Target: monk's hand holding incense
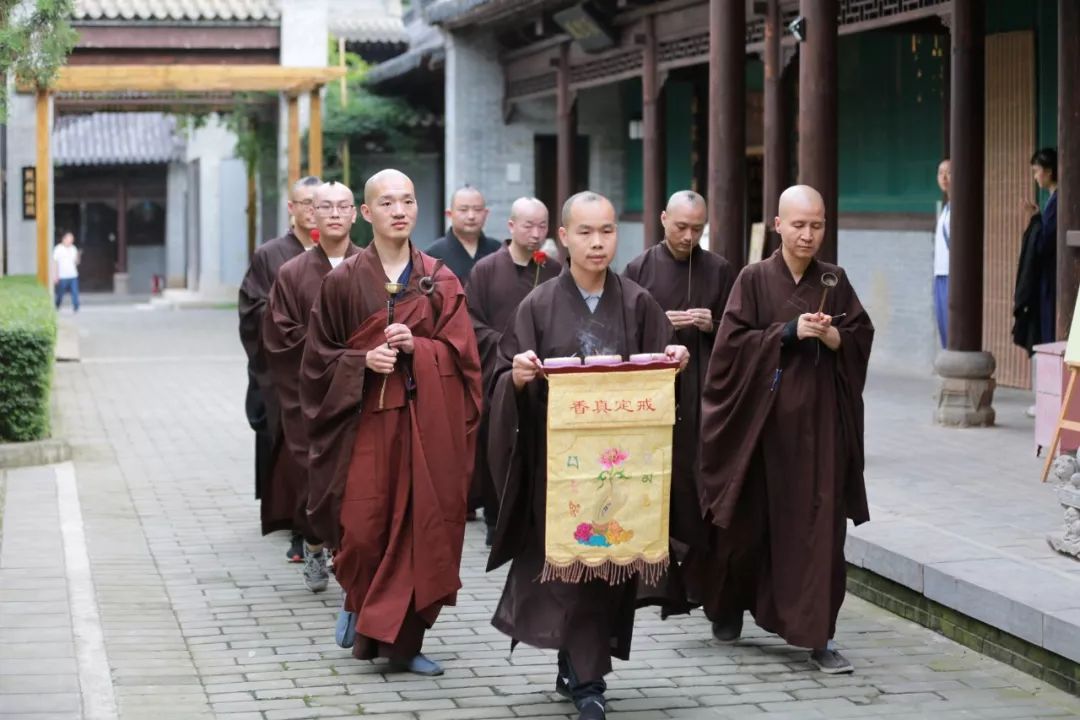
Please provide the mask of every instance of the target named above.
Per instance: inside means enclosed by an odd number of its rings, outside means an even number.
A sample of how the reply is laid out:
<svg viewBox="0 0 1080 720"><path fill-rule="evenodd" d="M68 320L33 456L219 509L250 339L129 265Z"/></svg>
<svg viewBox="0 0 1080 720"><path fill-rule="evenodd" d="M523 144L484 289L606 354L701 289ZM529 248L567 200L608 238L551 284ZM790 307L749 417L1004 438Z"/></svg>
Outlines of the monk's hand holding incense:
<svg viewBox="0 0 1080 720"><path fill-rule="evenodd" d="M527 384L543 374L541 361L534 351L529 350L515 355L512 362L512 379L516 390L522 390Z"/></svg>
<svg viewBox="0 0 1080 720"><path fill-rule="evenodd" d="M712 313L711 309L707 308L691 308L686 311L692 318L694 327L703 332L712 332L714 328Z"/></svg>
<svg viewBox="0 0 1080 720"><path fill-rule="evenodd" d="M413 336L409 327L403 324L396 323L388 326L385 330L388 345L392 348L399 350L408 354L412 354L414 350Z"/></svg>
<svg viewBox="0 0 1080 720"><path fill-rule="evenodd" d="M676 330L692 327L695 323L695 318L690 310L670 310L665 313L671 323Z"/></svg>
<svg viewBox="0 0 1080 720"><path fill-rule="evenodd" d="M836 328L831 325L832 317L822 313L806 313L799 316L797 327L797 335L799 339L814 338L820 340L830 349L835 351L841 345L841 338Z"/></svg>
<svg viewBox="0 0 1080 720"><path fill-rule="evenodd" d="M393 372L398 354L398 350L385 344L380 344L366 353L366 367L375 372L381 374L387 375Z"/></svg>
<svg viewBox="0 0 1080 720"><path fill-rule="evenodd" d="M679 367L680 371L686 368L690 358L689 350L684 346L680 345L670 345L665 348L664 354L671 360L679 362Z"/></svg>

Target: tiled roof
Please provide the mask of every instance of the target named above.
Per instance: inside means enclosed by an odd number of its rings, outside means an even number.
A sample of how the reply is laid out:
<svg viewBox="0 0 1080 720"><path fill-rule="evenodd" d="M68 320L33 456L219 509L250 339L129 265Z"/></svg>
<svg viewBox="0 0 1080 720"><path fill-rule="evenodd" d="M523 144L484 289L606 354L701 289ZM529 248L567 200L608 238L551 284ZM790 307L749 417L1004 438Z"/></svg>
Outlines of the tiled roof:
<svg viewBox="0 0 1080 720"><path fill-rule="evenodd" d="M75 21L102 20L189 21L277 21L280 15L280 0L75 0Z"/></svg>
<svg viewBox="0 0 1080 720"><path fill-rule="evenodd" d="M405 44L410 40L400 17L368 17L356 18L336 17L330 19L330 32L337 37L341 37L350 42L368 43Z"/></svg>
<svg viewBox="0 0 1080 720"><path fill-rule="evenodd" d="M173 116L155 112L125 112L62 116L57 119L52 135L55 164L59 166L111 165L116 164L159 164L181 159L184 147L183 138L176 132L176 121Z"/></svg>

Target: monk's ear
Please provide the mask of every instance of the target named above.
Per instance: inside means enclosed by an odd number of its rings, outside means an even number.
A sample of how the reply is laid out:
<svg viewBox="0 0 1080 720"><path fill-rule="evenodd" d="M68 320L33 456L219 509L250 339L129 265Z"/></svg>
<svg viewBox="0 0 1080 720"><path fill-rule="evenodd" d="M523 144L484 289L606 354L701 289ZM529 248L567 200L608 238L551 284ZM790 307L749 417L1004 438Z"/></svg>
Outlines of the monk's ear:
<svg viewBox="0 0 1080 720"><path fill-rule="evenodd" d="M567 229L563 226L558 227L558 237L561 244L568 249L567 240Z"/></svg>
<svg viewBox="0 0 1080 720"><path fill-rule="evenodd" d="M774 229L779 235L781 227L781 220L779 216L774 217Z"/></svg>
<svg viewBox="0 0 1080 720"><path fill-rule="evenodd" d="M360 206L360 213L364 220L368 222L369 224L373 224L372 219L372 215L370 207L365 203Z"/></svg>
<svg viewBox="0 0 1080 720"><path fill-rule="evenodd" d="M445 210L445 217L450 218L452 217L452 210L449 208Z"/></svg>

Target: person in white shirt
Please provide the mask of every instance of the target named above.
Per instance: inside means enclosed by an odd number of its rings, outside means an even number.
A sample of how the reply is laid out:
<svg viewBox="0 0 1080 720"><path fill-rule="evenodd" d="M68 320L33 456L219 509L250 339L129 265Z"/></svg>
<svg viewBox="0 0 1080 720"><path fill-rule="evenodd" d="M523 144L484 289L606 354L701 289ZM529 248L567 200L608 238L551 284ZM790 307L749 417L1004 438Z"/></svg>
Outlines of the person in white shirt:
<svg viewBox="0 0 1080 720"><path fill-rule="evenodd" d="M74 246L74 235L70 232L66 232L62 237L61 242L55 246L53 254L55 286L55 307L59 310L65 293L71 294L74 311L78 312L80 305L78 279L78 267L81 257L81 252Z"/></svg>
<svg viewBox="0 0 1080 720"><path fill-rule="evenodd" d="M949 199L951 176L951 166L949 158L940 162L937 172L937 182L945 197L945 201L937 221L935 233L934 262L934 305L941 346L945 349L947 342L948 302L949 249L950 239L950 219L951 215Z"/></svg>

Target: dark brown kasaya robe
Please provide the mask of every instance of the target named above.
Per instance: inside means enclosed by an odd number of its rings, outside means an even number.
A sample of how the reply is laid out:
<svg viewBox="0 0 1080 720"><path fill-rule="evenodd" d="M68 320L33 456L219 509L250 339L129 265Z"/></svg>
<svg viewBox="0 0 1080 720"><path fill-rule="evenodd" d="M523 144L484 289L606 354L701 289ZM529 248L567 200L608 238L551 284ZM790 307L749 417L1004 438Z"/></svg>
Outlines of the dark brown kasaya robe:
<svg viewBox="0 0 1080 720"><path fill-rule="evenodd" d="M346 592L345 608L357 614L356 658L386 657L405 662L420 652L424 631L433 624L443 606L456 604L466 508L481 401L481 372L463 289L453 273L413 247L406 290L396 298L394 322L407 325L414 335L414 353L400 353L394 371L388 376L365 370L366 351L384 342L387 323L387 280L374 243L327 275L312 309L301 370L300 397L310 443L308 516L314 531L336 551L335 575Z"/></svg>
<svg viewBox="0 0 1080 720"><path fill-rule="evenodd" d="M611 670L611 657L629 658L637 587L636 579L615 586L601 579L583 583L539 582L544 563L546 478L547 383L539 377L518 393L513 386L511 368L513 356L531 349L541 358L606 354L628 355L645 352L662 352L672 339L672 327L663 311L643 288L609 270L597 310L591 314L567 267L557 278L543 283L521 303L513 323L501 340L490 408L489 461L501 505L488 570L513 561L492 624L513 639L536 647L565 650L581 682L598 681Z"/></svg>
<svg viewBox="0 0 1080 720"><path fill-rule="evenodd" d="M716 525L710 581L705 590L704 607L711 620L723 621L750 608L758 625L783 637L791 645L820 649L832 638L845 591L844 545L847 517L859 524L869 519L864 479L863 392L874 329L843 269L813 259L797 285L779 250L768 259L743 269L735 283L718 332L706 378L702 407L700 474L702 507L709 511ZM829 315L847 314L835 322L843 342L835 353L816 339L797 340L795 325L800 314L816 312L823 296L822 273L837 273L840 283L829 291L823 311Z"/></svg>
<svg viewBox="0 0 1080 720"><path fill-rule="evenodd" d="M248 386L245 405L249 423L256 434L256 466L255 495L261 502L260 512L263 535L282 529L300 530L292 524L296 500L292 479L300 469L289 454L282 451L284 446L281 427L280 404L270 375L262 340L262 321L270 291L280 268L290 259L304 253L304 247L291 229L283 236L269 240L256 249L240 288L238 301L240 338L248 358Z"/></svg>
<svg viewBox="0 0 1080 720"><path fill-rule="evenodd" d="M677 414L674 436L671 499L671 537L688 548L701 549L707 548L710 524L703 517L698 496L696 477L701 392L716 330L721 318L736 274L734 268L723 257L699 247L693 248L691 259L679 261L673 256L665 241L647 250L627 265L624 275L647 289L663 310L685 310L689 308L707 308L711 310L714 322L711 330L703 331L695 327L675 330L675 342L688 348L690 357L688 365L679 376Z"/></svg>
<svg viewBox="0 0 1080 720"><path fill-rule="evenodd" d="M299 393L299 376L310 312L324 278L333 268L322 246L317 244L307 252L287 262L281 267L271 291L263 322L263 345L271 379L281 406L281 418L285 450L302 471L290 479L293 484L295 502L293 516L293 527L302 530L309 543L318 544L319 538L309 529L306 512L307 497L308 438L301 411ZM360 250L350 242L345 247L346 258L355 254Z"/></svg>
<svg viewBox="0 0 1080 720"><path fill-rule="evenodd" d="M501 250L478 261L472 270L466 288L470 316L474 327L483 373L484 398L489 398L501 338L514 317L519 303L538 285L559 275L560 265L557 259L547 259L540 267L531 259L527 265L519 266L505 245ZM498 502L486 460L488 407L485 402L478 438L476 458L470 495L470 506L474 509L483 504L486 524L494 526L498 508Z"/></svg>

